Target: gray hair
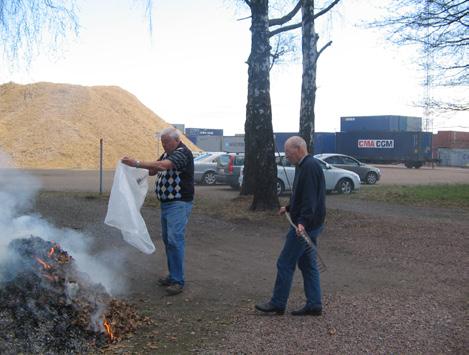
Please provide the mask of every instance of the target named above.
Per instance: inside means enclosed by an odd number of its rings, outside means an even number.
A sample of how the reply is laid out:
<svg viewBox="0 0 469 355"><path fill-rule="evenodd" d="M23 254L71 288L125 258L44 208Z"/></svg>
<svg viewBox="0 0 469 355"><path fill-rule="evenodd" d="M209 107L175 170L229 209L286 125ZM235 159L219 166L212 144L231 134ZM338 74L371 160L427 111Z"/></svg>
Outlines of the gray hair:
<svg viewBox="0 0 469 355"><path fill-rule="evenodd" d="M164 129L163 129L160 134L161 137L166 136L167 136L175 140L180 140L181 134L181 132L177 129L173 127L168 127Z"/></svg>
<svg viewBox="0 0 469 355"><path fill-rule="evenodd" d="M294 148L298 148L302 149L307 150L307 146L305 141L302 137L298 136L291 136L293 137L288 138L286 142L285 141L285 146L289 145L290 147Z"/></svg>

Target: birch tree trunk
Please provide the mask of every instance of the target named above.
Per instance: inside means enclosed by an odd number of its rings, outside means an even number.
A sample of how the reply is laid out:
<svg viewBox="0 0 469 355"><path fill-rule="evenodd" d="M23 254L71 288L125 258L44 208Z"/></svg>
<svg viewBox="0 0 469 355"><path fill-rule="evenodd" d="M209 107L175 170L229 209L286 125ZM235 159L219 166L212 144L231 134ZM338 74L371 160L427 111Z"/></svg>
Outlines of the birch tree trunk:
<svg viewBox="0 0 469 355"><path fill-rule="evenodd" d="M316 85L316 75L318 54L317 43L319 37L315 30L314 23L314 0L302 0L302 41L303 69L301 95L300 121L299 134L306 142L309 151L314 155L314 143L311 138L315 128L315 115L314 111L315 107Z"/></svg>
<svg viewBox="0 0 469 355"><path fill-rule="evenodd" d="M246 110L245 135L245 159L243 185L241 195L254 194L251 210L278 209L279 203L276 192L277 167L275 162L270 91L270 55L268 5L268 0L252 0L248 2L251 9L251 51L248 61L248 94Z"/></svg>

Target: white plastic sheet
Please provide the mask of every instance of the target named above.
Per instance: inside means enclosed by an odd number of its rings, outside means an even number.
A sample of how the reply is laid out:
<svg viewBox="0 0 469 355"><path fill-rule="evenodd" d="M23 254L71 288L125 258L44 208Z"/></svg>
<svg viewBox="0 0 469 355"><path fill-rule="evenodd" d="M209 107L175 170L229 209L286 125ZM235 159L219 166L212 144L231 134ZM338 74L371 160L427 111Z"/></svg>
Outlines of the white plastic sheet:
<svg viewBox="0 0 469 355"><path fill-rule="evenodd" d="M146 196L148 189L148 170L133 168L119 162L115 173L108 206L107 214L104 223L120 229L124 240L141 251L147 254L151 254L155 251L155 247L150 237L145 223L140 211Z"/></svg>

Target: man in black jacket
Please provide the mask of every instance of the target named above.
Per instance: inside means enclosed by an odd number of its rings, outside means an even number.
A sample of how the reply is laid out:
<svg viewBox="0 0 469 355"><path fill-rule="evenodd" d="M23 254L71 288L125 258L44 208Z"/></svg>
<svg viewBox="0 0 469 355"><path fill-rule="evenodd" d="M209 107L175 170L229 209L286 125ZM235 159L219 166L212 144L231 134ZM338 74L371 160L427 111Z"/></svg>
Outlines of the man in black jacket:
<svg viewBox="0 0 469 355"><path fill-rule="evenodd" d="M289 137L285 144L285 154L289 161L297 167L289 206L281 207L278 214L282 215L289 211L292 221L298 228L291 227L287 234L285 244L277 262L277 276L272 298L269 302L255 305L256 310L268 313L284 314L293 279L293 275L297 264L303 275L306 304L303 308L292 312L292 315L321 315L322 311L320 280L316 257L316 248L309 248L300 236L304 231L308 234L314 244L317 245L317 238L322 230L326 214L325 199L325 177L321 166L314 157L308 154L305 141L299 136Z"/></svg>

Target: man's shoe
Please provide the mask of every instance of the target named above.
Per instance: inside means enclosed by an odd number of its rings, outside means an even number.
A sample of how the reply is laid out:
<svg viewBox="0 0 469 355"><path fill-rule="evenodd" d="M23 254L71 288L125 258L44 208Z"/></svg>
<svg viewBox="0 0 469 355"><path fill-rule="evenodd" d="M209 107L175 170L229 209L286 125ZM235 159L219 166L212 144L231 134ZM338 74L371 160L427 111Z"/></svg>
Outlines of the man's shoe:
<svg viewBox="0 0 469 355"><path fill-rule="evenodd" d="M307 315L316 316L320 316L322 313L322 308L315 308L308 306L304 306L304 307L298 310L290 312L294 316L303 316Z"/></svg>
<svg viewBox="0 0 469 355"><path fill-rule="evenodd" d="M159 286L166 287L170 286L172 284L171 280L169 276L163 278L163 277L158 279L157 282Z"/></svg>
<svg viewBox="0 0 469 355"><path fill-rule="evenodd" d="M182 292L183 292L183 286L179 284L175 283L167 287L166 290L167 294L171 296L176 295Z"/></svg>
<svg viewBox="0 0 469 355"><path fill-rule="evenodd" d="M274 313L279 315L283 315L285 313L285 309L283 308L279 308L273 305L269 302L265 303L257 304L255 306L255 309L265 313Z"/></svg>

